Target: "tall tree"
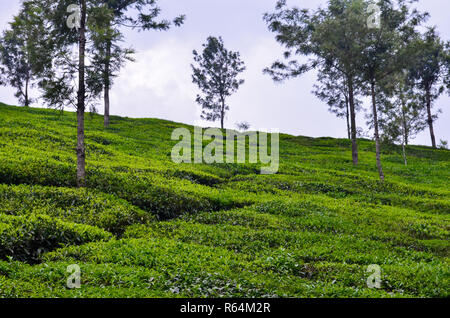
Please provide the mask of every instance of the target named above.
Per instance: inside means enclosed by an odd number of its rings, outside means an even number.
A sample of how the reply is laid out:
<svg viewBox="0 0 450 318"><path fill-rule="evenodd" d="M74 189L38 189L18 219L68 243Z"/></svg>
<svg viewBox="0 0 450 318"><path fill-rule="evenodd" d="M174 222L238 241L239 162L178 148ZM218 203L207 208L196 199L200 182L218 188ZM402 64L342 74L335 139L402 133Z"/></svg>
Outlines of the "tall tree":
<svg viewBox="0 0 450 318"><path fill-rule="evenodd" d="M161 10L157 5L157 0L101 0L109 11L102 23L101 29L105 31L99 34L98 41L95 42L97 50L96 61L103 66L99 70L103 75L101 78L104 94L104 127L109 126L110 120L110 98L109 94L114 78L126 60L132 60L131 56L135 51L123 48L119 45L124 37L119 27L127 27L139 30L168 30L172 25L181 26L185 20L185 16L181 15L175 18L171 21L165 19L158 21L157 20ZM134 15L129 15L130 11Z"/></svg>
<svg viewBox="0 0 450 318"><path fill-rule="evenodd" d="M427 112L427 119L430 132L432 147L436 149L436 139L433 124L438 114L432 114L432 109L434 101L444 92L445 83L449 88L450 68L450 57L449 44L445 45L440 38L434 28L430 28L417 43L417 57L414 61L412 68L413 77L419 90L423 93L423 105Z"/></svg>
<svg viewBox="0 0 450 318"><path fill-rule="evenodd" d="M114 11L109 8L107 4L103 4L96 9L97 22L93 28L90 38L92 42L92 46L89 51L91 58L91 67L98 75L94 81L88 83L91 87L95 87L100 95L103 91L104 107L104 127L109 126L110 120L110 90L113 84L113 80L118 74L120 70L124 65L126 61L134 61L133 57L134 49L120 47L120 44L123 40L123 36L119 29L113 26L112 22L114 18Z"/></svg>
<svg viewBox="0 0 450 318"><path fill-rule="evenodd" d="M386 98L380 106L380 111L381 115L380 122L380 126L387 141L396 141L397 137L401 135L405 145L409 145L410 141L420 132L426 127L427 123L426 112L421 103L421 93L416 90L414 84L411 79L411 73L405 69L404 71L392 75L385 83L384 89L387 93ZM394 128L389 126L397 126L396 133Z"/></svg>
<svg viewBox="0 0 450 318"><path fill-rule="evenodd" d="M36 75L39 71L39 66L48 61L45 54L41 54L46 50L38 46L42 43L40 39L44 38L47 32L41 20L39 13L40 8L33 3L24 2L19 13L10 24L10 29L3 32L3 35L0 39L0 78L1 76L0 84L13 86L16 90L16 96L21 104L28 107L33 101L29 92L36 79ZM36 63L39 58L40 63Z"/></svg>
<svg viewBox="0 0 450 318"><path fill-rule="evenodd" d="M155 0L78 0L74 6L74 0L61 0L56 2L51 0L28 0L28 2L39 3L42 8L45 19L44 25L49 29L50 35L47 40L47 53L51 58L52 62L40 72L40 80L39 85L43 92L44 101L50 106L63 108L69 106L75 107L77 111L77 183L80 187L85 186L86 179L85 166L86 157L84 135L84 115L86 107L95 105L103 92L106 105L105 125L109 124L109 91L114 75L133 52L128 49L123 49L118 45L122 38L119 28L121 26L136 28L140 30L157 29L167 29L171 23L165 20L159 22L155 21L160 12ZM173 23L180 26L183 21L184 15L175 19ZM73 53L74 45L79 49L76 58ZM125 15L129 11L133 12L137 17Z"/></svg>
<svg viewBox="0 0 450 318"><path fill-rule="evenodd" d="M359 79L356 64L357 56L361 54L361 42L355 40L361 38L365 33L361 25L366 22L362 13L363 0L330 0L327 7L311 11L295 7L288 8L285 0L278 0L274 13L265 13L264 18L270 30L276 34L276 40L286 48L284 55L285 62L279 60L273 63L271 67L263 71L268 74L276 81L281 81L299 76L312 69L318 68L325 69L332 69L336 72L341 74L347 85L350 118L353 164L358 165L358 155L357 138L355 93ZM294 56L308 57L307 62L300 62Z"/></svg>
<svg viewBox="0 0 450 318"><path fill-rule="evenodd" d="M411 12L407 2L403 0L398 0L395 6L391 0L380 0L378 3L381 14L381 22L377 28L366 27L366 35L362 38L358 39L363 43L363 48L358 60L358 71L361 73L362 79L368 86L368 90L367 95L371 97L372 111L372 119L376 149L376 163L380 179L383 181L385 178L381 162L381 150L378 107L377 100L377 96L381 98L383 93L383 87L382 82L386 80L390 75L400 71L407 66L411 53L411 41L416 33L415 28L418 25L425 19L426 15L420 13L415 10ZM369 7L370 3L368 2L364 4Z"/></svg>
<svg viewBox="0 0 450 318"><path fill-rule="evenodd" d="M399 72L384 82L384 89L385 93L382 94L383 98L379 98L379 124L381 132L381 138L384 142L391 143L400 143L402 146L402 153L405 165L407 165L407 159L406 148L414 137L427 126L426 113L420 102L420 95L415 91L414 86L409 77L410 74L405 70L405 72Z"/></svg>
<svg viewBox="0 0 450 318"><path fill-rule="evenodd" d="M27 52L22 50L24 46L22 42L21 35L14 29L5 31L0 41L0 61L2 65L0 67L0 76L3 78L0 84L13 86L16 90L15 97L18 98L20 104L27 107L31 104L31 99L29 96L29 88L33 77L30 63L29 62Z"/></svg>
<svg viewBox="0 0 450 318"><path fill-rule="evenodd" d="M47 55L51 56L52 62L44 68L40 74L39 86L43 92L43 99L49 106L63 108L67 106L73 106L77 112L77 145L76 149L77 161L76 179L78 187L84 187L86 183L86 155L84 119L86 106L98 100L101 89L100 81L101 75L95 70L95 63L92 63L93 42L92 38L96 36L98 32L107 32L100 30L101 22L105 15L105 10L97 0L79 0L75 6L72 0L63 0L56 2L49 0L39 1L43 9L44 24L49 31L49 38L45 41L48 45ZM78 49L76 55L74 51L75 46ZM30 0L31 3L38 0Z"/></svg>
<svg viewBox="0 0 450 318"><path fill-rule="evenodd" d="M208 37L206 44L203 44L203 51L200 55L195 49L193 52L196 66L192 65L193 75L192 74L193 83L197 84L204 95L197 95L196 102L201 105L203 110L201 117L209 121L213 121L220 120L222 130L224 126L225 113L230 109L225 100L238 90L240 86L244 83L244 79L238 79L238 75L245 70L244 62L240 58L240 54L237 52L228 51L224 46L222 38Z"/></svg>

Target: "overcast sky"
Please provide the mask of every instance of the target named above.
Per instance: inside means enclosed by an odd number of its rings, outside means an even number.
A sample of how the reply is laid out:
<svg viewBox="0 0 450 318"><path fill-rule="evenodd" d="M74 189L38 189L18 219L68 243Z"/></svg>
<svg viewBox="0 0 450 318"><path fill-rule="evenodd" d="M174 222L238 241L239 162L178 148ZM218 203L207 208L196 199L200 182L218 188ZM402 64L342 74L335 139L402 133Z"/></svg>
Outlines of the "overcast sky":
<svg viewBox="0 0 450 318"><path fill-rule="evenodd" d="M161 118L191 124L210 126L215 124L200 121L200 110L194 101L198 90L191 80L192 49L199 49L209 35L222 36L227 48L236 51L240 51L247 68L242 77L247 81L229 101L231 109L226 118L226 127L234 128L236 122L248 121L254 129L278 129L284 133L317 137L327 136L336 137L346 137L346 123L327 111L327 105L317 99L311 92L317 75L313 72L281 84L275 84L268 75L263 75L262 70L280 57L283 51L267 28L262 18L264 12L273 12L276 0L159 0L163 17L171 18L181 13L187 16L186 23L180 28L175 28L165 32L150 31L140 32L125 30L126 40L124 44L137 50L136 63L128 63L116 80L111 93L111 113L119 116ZM436 25L443 39L450 40L450 0L420 0L418 5L419 9L428 11L431 15L428 25ZM445 94L435 104L435 109L442 108L443 113L435 124L435 132L438 139L450 140L450 98ZM21 0L0 0L0 29L4 30L13 16L18 12ZM315 8L326 3L326 0L288 0L288 4L306 8ZM0 101L9 104L17 104L13 89L6 87L0 87ZM417 137L414 143L430 145L429 133L427 129ZM361 112L358 116L358 126L364 127L364 116ZM99 113L104 110L99 106Z"/></svg>

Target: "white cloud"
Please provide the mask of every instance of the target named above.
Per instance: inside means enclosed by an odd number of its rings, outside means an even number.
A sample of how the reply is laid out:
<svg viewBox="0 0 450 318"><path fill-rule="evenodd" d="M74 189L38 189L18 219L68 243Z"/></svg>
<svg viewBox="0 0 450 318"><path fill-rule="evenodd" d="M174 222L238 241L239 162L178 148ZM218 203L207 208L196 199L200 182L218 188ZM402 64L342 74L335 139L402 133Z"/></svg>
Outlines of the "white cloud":
<svg viewBox="0 0 450 318"><path fill-rule="evenodd" d="M155 117L187 122L193 122L196 108L193 101L195 97L195 87L191 84L189 59L191 52L189 44L176 42L173 38L159 43L152 48L135 54L136 62L129 62L121 71L120 75L116 80L111 91L111 101L112 113L132 117Z"/></svg>

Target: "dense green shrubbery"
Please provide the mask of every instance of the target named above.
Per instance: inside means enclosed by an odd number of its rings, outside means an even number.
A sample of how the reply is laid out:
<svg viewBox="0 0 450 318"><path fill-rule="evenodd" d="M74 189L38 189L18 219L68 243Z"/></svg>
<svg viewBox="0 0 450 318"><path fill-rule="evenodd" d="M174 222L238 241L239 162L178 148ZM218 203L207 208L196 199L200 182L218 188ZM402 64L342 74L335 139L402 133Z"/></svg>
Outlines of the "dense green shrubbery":
<svg viewBox="0 0 450 318"><path fill-rule="evenodd" d="M49 159L43 160L34 158L29 155L16 159L0 160L0 180L6 184L34 184L51 186L72 187L76 185L76 181L75 176L76 174L74 166L67 163L62 163L58 162L54 159ZM2 154L2 158L8 158L11 154Z"/></svg>
<svg viewBox="0 0 450 318"><path fill-rule="evenodd" d="M15 215L19 215L40 214L55 217L72 222L97 226L115 234L119 234L123 232L126 226L137 223L145 223L154 219L153 215L111 195L108 195L87 189L79 189L59 188L35 186L12 186L0 185L0 199L2 203L0 207L0 213Z"/></svg>
<svg viewBox="0 0 450 318"><path fill-rule="evenodd" d="M260 176L258 164L174 164L170 158L171 148L177 142L170 140L172 130L183 125L161 120L112 117L111 127L103 129L101 116L94 115L86 119L88 189L75 189L75 114L42 109L25 109L0 105L0 297L273 297L449 297L450 213L450 152L415 146L407 147L409 166L403 166L399 147L386 147L383 154L386 183L378 181L372 141L359 139L360 165L352 166L350 142L341 139L280 136L280 171L277 175ZM67 267L78 263L82 272L82 289L71 290L66 287ZM366 283L369 264L378 264L383 272L381 289L369 289Z"/></svg>
<svg viewBox="0 0 450 318"><path fill-rule="evenodd" d="M77 245L94 241L111 239L112 235L106 231L86 225L80 225L66 222L44 215L14 216L0 215L0 258L12 257L12 259L29 262L33 262L37 261L42 253L62 246L67 244L72 245Z"/></svg>

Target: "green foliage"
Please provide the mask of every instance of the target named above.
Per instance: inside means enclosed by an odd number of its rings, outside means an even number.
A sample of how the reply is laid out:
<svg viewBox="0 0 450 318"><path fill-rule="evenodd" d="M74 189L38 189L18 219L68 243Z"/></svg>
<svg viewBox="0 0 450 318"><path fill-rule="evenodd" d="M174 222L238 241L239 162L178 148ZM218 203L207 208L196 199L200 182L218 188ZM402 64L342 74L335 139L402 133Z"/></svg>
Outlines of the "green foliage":
<svg viewBox="0 0 450 318"><path fill-rule="evenodd" d="M41 19L39 6L32 2L24 2L20 12L10 24L10 29L5 30L0 38L0 84L9 85L16 89L16 96L21 104L28 107L34 101L30 96L29 91L37 79L37 75L49 61L49 55L45 53L40 41L47 35L47 31L44 26Z"/></svg>
<svg viewBox="0 0 450 318"><path fill-rule="evenodd" d="M418 39L416 39L417 52L414 58L414 64L411 65L411 77L417 82L417 86L422 94L422 103L424 106L427 102L426 98L429 98L432 104L444 91L444 84L447 84L450 68L449 57L450 53L448 45L441 40L435 28L430 28Z"/></svg>
<svg viewBox="0 0 450 318"><path fill-rule="evenodd" d="M126 226L137 223L145 223L154 220L153 215L143 211L123 200L117 199L116 197L87 189L79 189L59 188L35 186L10 186L0 185L0 199L2 202L0 209L0 213L15 215L24 215L37 214L50 216L71 222L90 225L98 227L115 234L119 234L123 232Z"/></svg>
<svg viewBox="0 0 450 318"><path fill-rule="evenodd" d="M449 297L449 205L450 151L419 146L408 146L409 164L404 167L400 147L392 146L384 149L386 183L378 181L374 155L374 142L359 139L360 164L355 168L350 160L351 142L341 139L280 135L280 171L274 175L260 175L258 164L173 164L169 155L176 141L170 140L172 129L180 127L192 127L162 120L112 117L110 128L102 129L103 117L94 114L87 122L87 189L75 189L74 113L12 107L0 104L0 234L1 240L0 297L371 297ZM381 289L367 288L367 265L377 264L382 268ZM81 289L67 289L67 265L78 264L81 269Z"/></svg>
<svg viewBox="0 0 450 318"><path fill-rule="evenodd" d="M66 244L77 245L94 241L111 239L112 235L106 231L93 227L85 225L80 225L62 221L45 215L33 215L27 216L16 216L0 215L0 258L4 259L7 257L16 260L31 262L37 261L42 253L59 247Z"/></svg>

